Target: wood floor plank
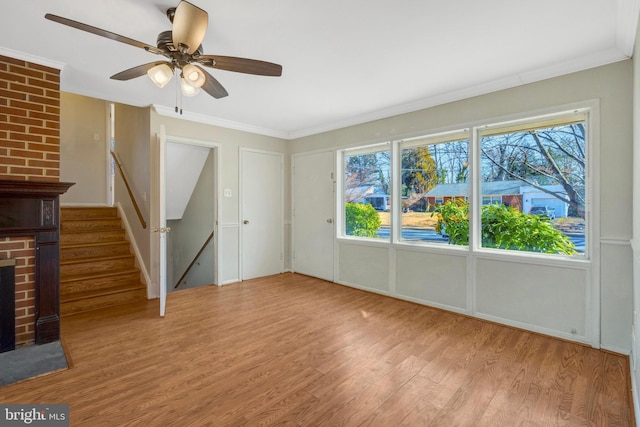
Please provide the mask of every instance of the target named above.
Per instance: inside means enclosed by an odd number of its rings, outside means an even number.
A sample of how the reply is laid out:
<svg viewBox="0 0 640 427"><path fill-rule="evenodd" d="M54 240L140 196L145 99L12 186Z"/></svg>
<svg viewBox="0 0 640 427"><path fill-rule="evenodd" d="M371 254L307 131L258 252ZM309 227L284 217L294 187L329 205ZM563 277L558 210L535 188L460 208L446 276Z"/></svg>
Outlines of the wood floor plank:
<svg viewBox="0 0 640 427"><path fill-rule="evenodd" d="M295 274L283 274L220 287L208 286L169 293L166 317L159 318L157 299L62 318L61 332L73 360L73 368L0 388L1 403L69 403L72 426L316 426L320 425L371 426L634 426L629 394L629 358L572 343Z"/></svg>

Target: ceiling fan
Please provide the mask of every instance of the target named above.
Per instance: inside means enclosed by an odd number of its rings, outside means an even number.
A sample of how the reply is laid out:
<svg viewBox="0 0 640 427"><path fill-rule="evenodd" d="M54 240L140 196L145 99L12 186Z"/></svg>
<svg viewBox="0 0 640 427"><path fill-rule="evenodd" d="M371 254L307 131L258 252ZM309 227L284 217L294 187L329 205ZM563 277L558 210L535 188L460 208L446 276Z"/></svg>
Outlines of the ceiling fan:
<svg viewBox="0 0 640 427"><path fill-rule="evenodd" d="M251 59L227 56L204 55L201 43L205 35L208 24L208 12L188 2L183 0L174 8L169 8L166 13L172 24L172 30L161 32L157 38L157 46L153 46L115 33L52 14L46 14L45 18L52 21L136 47L141 48L149 52L164 56L166 60L152 62L134 67L115 74L109 78L122 81L133 79L147 74L157 86L163 87L170 81L174 74L179 74L182 93L186 96L196 95L200 88L215 98L223 98L229 94L224 87L201 66L243 73L266 76L282 76L282 65Z"/></svg>

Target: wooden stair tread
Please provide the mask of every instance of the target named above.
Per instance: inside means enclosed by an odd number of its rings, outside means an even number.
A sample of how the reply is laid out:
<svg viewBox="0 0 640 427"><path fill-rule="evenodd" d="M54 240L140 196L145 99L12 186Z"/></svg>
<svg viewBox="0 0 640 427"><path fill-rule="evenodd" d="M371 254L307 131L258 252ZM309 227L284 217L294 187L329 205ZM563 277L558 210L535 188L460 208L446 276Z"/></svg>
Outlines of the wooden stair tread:
<svg viewBox="0 0 640 427"><path fill-rule="evenodd" d="M100 229L80 230L71 230L61 231L60 235L68 235L87 234L100 233L125 232L123 231L125 230L120 227L117 228L113 227L115 228L104 229Z"/></svg>
<svg viewBox="0 0 640 427"><path fill-rule="evenodd" d="M95 278L95 279L102 278L111 277L126 274L130 274L134 273L138 274L141 272L136 267L132 267L127 269L121 269L103 272L97 273L87 273L77 274L61 275L60 280L61 285L64 283Z"/></svg>
<svg viewBox="0 0 640 427"><path fill-rule="evenodd" d="M71 265L83 263L94 262L98 262L111 260L128 259L133 259L134 255L130 253L126 254L115 255L103 256L99 256L77 257L70 259L62 259L60 263L61 267L65 265Z"/></svg>
<svg viewBox="0 0 640 427"><path fill-rule="evenodd" d="M76 243L69 243L60 245L60 250L69 249L81 248L88 247L97 247L113 245L125 245L129 246L129 242L125 240L119 240L117 241L98 242Z"/></svg>
<svg viewBox="0 0 640 427"><path fill-rule="evenodd" d="M114 217L118 217L118 213L117 208L113 207L61 207L61 216L62 220L68 220L76 218L89 218Z"/></svg>
<svg viewBox="0 0 640 427"><path fill-rule="evenodd" d="M66 303L79 300L98 297L107 295L111 295L121 293L132 291L144 290L144 285L139 283L136 284L116 286L108 288L74 293L61 296L61 303Z"/></svg>

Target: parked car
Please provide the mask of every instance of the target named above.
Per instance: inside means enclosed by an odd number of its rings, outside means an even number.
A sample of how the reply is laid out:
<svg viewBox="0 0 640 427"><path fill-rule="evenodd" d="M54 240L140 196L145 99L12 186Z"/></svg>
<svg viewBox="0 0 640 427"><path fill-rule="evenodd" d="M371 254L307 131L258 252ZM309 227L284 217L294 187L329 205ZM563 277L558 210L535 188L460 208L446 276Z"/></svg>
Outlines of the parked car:
<svg viewBox="0 0 640 427"><path fill-rule="evenodd" d="M529 214L534 215L538 215L543 216L551 220L555 219L555 209L547 206L534 206L530 209Z"/></svg>

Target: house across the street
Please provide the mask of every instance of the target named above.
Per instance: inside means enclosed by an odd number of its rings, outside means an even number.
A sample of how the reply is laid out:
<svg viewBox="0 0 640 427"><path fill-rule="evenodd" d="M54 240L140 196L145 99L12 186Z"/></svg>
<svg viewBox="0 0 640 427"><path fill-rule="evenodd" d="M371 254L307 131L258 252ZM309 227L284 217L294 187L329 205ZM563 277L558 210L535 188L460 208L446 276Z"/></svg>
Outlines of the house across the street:
<svg viewBox="0 0 640 427"><path fill-rule="evenodd" d="M386 211L390 209L390 195L384 192L384 190L379 186L368 184L361 185L346 189L345 193L347 202L352 203L370 204L378 211Z"/></svg>
<svg viewBox="0 0 640 427"><path fill-rule="evenodd" d="M523 212L529 212L533 206L543 206L555 211L555 217L567 217L568 204L554 196L550 192L562 195L566 195L561 185L545 185L537 188L519 180L508 180L504 181L483 182L481 188L483 205L496 204L502 204L516 208ZM466 199L469 195L469 183L460 183L458 184L439 184L425 195L429 207L433 208L453 199Z"/></svg>

